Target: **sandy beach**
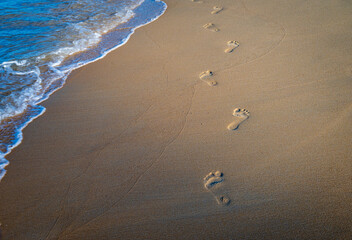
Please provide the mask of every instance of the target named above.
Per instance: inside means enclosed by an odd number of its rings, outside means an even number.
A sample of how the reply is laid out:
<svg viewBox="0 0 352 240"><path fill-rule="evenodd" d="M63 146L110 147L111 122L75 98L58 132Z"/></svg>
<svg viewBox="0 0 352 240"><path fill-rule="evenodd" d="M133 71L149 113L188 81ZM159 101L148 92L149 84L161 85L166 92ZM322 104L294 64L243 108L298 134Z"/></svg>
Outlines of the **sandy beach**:
<svg viewBox="0 0 352 240"><path fill-rule="evenodd" d="M24 141L6 157L10 162L5 176L0 183L0 239L259 239L352 239L352 14L352 3L344 0L307 1L303 0L280 1L240 0L165 0L168 6L166 12L158 20L136 30L128 43L110 53L105 58L73 71L64 86L43 103L47 111L24 129Z"/></svg>

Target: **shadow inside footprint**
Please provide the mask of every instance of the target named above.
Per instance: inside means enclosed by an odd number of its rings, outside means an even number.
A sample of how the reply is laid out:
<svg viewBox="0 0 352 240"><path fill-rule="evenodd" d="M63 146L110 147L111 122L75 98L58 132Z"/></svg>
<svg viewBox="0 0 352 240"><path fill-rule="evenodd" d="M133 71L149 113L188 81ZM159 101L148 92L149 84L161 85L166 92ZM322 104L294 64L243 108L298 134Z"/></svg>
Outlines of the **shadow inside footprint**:
<svg viewBox="0 0 352 240"><path fill-rule="evenodd" d="M222 7L214 6L213 9L214 10L210 13L212 14L216 14L223 10L223 8Z"/></svg>
<svg viewBox="0 0 352 240"><path fill-rule="evenodd" d="M213 72L209 70L208 70L206 71L205 71L199 74L199 78L203 81L207 83L209 86L213 86L217 85L217 82L214 80L209 79L213 76Z"/></svg>
<svg viewBox="0 0 352 240"><path fill-rule="evenodd" d="M203 24L203 28L207 29L211 31L216 32L220 31L220 29L219 29L212 23L208 23L204 25Z"/></svg>
<svg viewBox="0 0 352 240"><path fill-rule="evenodd" d="M216 199L217 203L220 205L227 205L230 203L230 199L224 195L220 194L218 195L214 192L213 188L217 187L220 183L224 181L223 173L219 171L214 171L216 172L211 172L203 179L204 181L204 186L208 191L212 193L212 194Z"/></svg>
<svg viewBox="0 0 352 240"><path fill-rule="evenodd" d="M226 48L224 52L226 53L230 53L234 51L233 50L237 48L238 46L239 48L239 42L237 41L231 40L233 41L228 41L227 43L228 47L227 50Z"/></svg>
<svg viewBox="0 0 352 240"><path fill-rule="evenodd" d="M236 108L233 112L233 116L236 117L235 121L234 121L227 126L228 130L236 130L242 122L249 118L250 115L248 110L244 109Z"/></svg>
<svg viewBox="0 0 352 240"><path fill-rule="evenodd" d="M216 198L219 205L229 205L231 200L227 197L223 195L219 196L221 197Z"/></svg>

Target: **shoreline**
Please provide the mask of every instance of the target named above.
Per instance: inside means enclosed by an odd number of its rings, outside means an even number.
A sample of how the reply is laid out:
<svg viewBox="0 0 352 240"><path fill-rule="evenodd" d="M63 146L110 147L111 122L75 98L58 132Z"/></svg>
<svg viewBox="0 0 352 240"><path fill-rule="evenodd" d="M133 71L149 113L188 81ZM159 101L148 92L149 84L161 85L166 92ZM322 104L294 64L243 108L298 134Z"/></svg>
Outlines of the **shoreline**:
<svg viewBox="0 0 352 240"><path fill-rule="evenodd" d="M23 139L22 133L24 128L28 126L32 122L46 112L44 107L39 104L45 101L54 93L62 88L65 84L66 80L73 71L84 66L97 61L103 58L112 51L126 44L135 31L137 29L153 22L163 15L167 7L166 3L160 14L155 17L149 17L143 20L144 23L134 26L125 28L131 30L128 35L123 37L119 36L118 44L112 47L105 49L107 44L108 39L115 35L119 35L119 31L124 29L126 25L129 26L131 21L140 17L138 14L140 8L145 8L144 5L149 4L145 1L140 5L133 9L138 16L134 16L126 22L119 25L113 30L108 32L102 36L102 39L100 43L93 47L91 46L83 51L75 53L74 56L62 61L61 72L62 76L56 79L52 80L50 85L47 90L39 100L35 102L35 105L28 105L25 110L21 113L9 118L3 122L4 129L14 129L9 131L4 131L6 135L9 132L14 132L8 136L4 136L5 139L17 139L13 142L3 143L6 147L7 151L0 154L0 183L6 172L6 166L8 166L9 162L5 157L15 148L20 145ZM81 58L76 56L88 56L95 51L100 48L103 52L99 53L99 56L82 61L78 61L77 66L73 66L72 63L66 66L65 62L72 61L73 58L75 63L76 61ZM62 70L68 67L70 69L62 71ZM32 109L37 109L36 111L32 111ZM17 60L12 62L18 62ZM37 112L34 114L31 112Z"/></svg>
<svg viewBox="0 0 352 240"><path fill-rule="evenodd" d="M345 239L352 234L349 198L351 186L350 138L352 131L349 121L352 115L350 99L351 83L351 64L348 27L345 23L351 6L342 1L315 3L296 0L289 3L249 0L245 3L226 0L196 2L164 0L169 7L162 17L135 32L127 44L109 53L106 57L72 72L63 87L42 104L47 112L25 128L23 142L8 155L11 163L7 168L7 174L0 183L0 226L3 239L294 239ZM224 9L216 14L211 14L215 5ZM228 52L227 48L235 46L230 41L238 41L240 45Z"/></svg>

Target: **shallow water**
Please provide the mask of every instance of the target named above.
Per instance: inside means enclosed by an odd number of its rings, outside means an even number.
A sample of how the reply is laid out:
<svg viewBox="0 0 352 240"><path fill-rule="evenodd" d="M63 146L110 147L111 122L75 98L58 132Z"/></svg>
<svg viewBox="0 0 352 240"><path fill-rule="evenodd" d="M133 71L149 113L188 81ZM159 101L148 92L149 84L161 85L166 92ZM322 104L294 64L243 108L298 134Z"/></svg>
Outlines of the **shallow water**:
<svg viewBox="0 0 352 240"><path fill-rule="evenodd" d="M35 118L41 115L46 110L39 103L46 99L53 92L61 87L70 72L74 69L103 57L110 51L124 44L128 39L135 29L156 19L165 12L166 6L164 2L156 0L70 0L66 1L58 0L1 0L0 5L0 117L0 179L5 175L4 167L9 163L4 157L22 141L22 129Z"/></svg>

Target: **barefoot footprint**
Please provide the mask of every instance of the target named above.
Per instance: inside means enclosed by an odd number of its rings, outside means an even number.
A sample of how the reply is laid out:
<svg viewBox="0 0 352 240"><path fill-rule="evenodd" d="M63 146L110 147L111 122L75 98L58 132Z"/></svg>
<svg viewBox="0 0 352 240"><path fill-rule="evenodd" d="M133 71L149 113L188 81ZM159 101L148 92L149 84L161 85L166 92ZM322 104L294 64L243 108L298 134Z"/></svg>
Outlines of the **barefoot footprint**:
<svg viewBox="0 0 352 240"><path fill-rule="evenodd" d="M206 71L205 71L199 74L199 78L203 81L207 83L209 86L213 86L217 85L217 82L214 80L209 79L213 76L213 72L209 70L208 70Z"/></svg>
<svg viewBox="0 0 352 240"><path fill-rule="evenodd" d="M223 10L223 8L222 7L214 6L213 9L214 10L210 13L212 14L216 14Z"/></svg>
<svg viewBox="0 0 352 240"><path fill-rule="evenodd" d="M227 42L228 48L223 52L228 53L230 53L235 49L238 47L239 47L239 43L240 42L236 41L231 40L233 41L229 41Z"/></svg>
<svg viewBox="0 0 352 240"><path fill-rule="evenodd" d="M203 28L207 29L211 31L216 32L220 31L220 29L219 29L212 23L208 23L204 25L203 24Z"/></svg>
<svg viewBox="0 0 352 240"><path fill-rule="evenodd" d="M242 122L249 118L250 114L248 113L250 112L245 109L236 108L233 112L233 116L236 117L235 121L234 121L227 126L228 130L236 130Z"/></svg>
<svg viewBox="0 0 352 240"><path fill-rule="evenodd" d="M203 179L204 181L204 186L216 199L218 204L221 205L227 205L230 203L230 199L226 196L222 194L219 194L215 193L215 189L219 186L220 183L224 181L223 173L219 171L214 171L216 172L211 172Z"/></svg>

